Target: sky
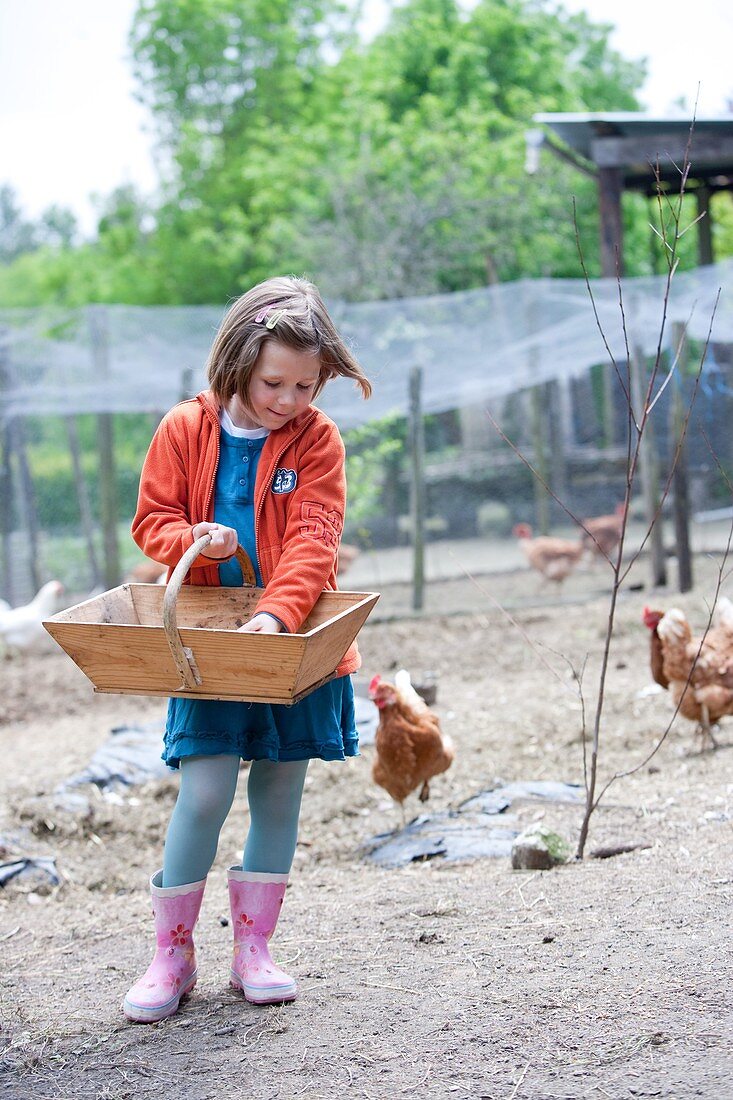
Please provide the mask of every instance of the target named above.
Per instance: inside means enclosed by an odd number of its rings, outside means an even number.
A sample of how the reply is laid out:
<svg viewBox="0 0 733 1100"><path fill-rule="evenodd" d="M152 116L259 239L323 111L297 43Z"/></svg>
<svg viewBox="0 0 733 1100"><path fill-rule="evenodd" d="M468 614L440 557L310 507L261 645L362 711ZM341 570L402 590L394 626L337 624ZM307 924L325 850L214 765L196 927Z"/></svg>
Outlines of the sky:
<svg viewBox="0 0 733 1100"><path fill-rule="evenodd" d="M134 97L135 87L126 39L137 0L0 0L0 183L11 183L26 217L36 218L53 203L72 208L85 235L93 232L100 198L122 183L134 183L144 195L154 195L157 176L154 156L155 140L147 113ZM613 24L612 46L629 59L648 58L650 75L640 97L645 109L656 115L668 113L681 97L691 107L699 91L697 117L720 116L733 106L733 3L729 0L697 0L689 9L679 8L668 0L561 0L566 11L585 10L593 21ZM365 0L364 28L367 34L378 30L385 12L383 0Z"/></svg>

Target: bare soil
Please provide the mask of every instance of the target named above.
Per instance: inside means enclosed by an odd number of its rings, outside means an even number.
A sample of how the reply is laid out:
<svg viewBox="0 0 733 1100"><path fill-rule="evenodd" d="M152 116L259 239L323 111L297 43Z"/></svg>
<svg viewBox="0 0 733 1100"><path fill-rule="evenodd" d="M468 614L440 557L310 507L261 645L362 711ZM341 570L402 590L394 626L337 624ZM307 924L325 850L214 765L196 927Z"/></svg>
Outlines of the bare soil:
<svg viewBox="0 0 733 1100"><path fill-rule="evenodd" d="M121 1015L121 997L149 961L152 943L146 878L159 866L163 835L176 795L176 775L130 789L114 801L95 793L84 817L57 808L53 789L84 766L114 725L164 718L161 700L97 695L67 657L59 651L3 662L0 701L0 857L53 855L63 881L51 889L19 877L0 890L0 1003L4 1039L0 1087L6 1100L29 1098L223 1100L227 1098L397 1098L405 1096L542 1100L614 1097L721 1098L733 1096L731 901L733 894L733 720L718 733L718 751L701 753L692 726L679 720L653 760L613 785L594 817L588 849L627 842L649 845L610 859L587 858L547 872L514 872L506 858L447 863L439 858L385 871L363 859L368 838L401 826L401 813L369 777L373 748L347 763L312 763L304 802L301 838L273 953L299 979L300 999L288 1006L254 1008L228 987L230 942L224 869L238 858L248 822L244 782L226 824L198 928L200 981L178 1015L157 1025L132 1025ZM362 632L363 678L406 666L417 680L428 670L438 676L437 714L458 745L457 762L433 784L429 810L442 811L499 782L550 778L582 784L581 712L571 669L583 666L587 706L592 710L607 614L606 595L573 604L570 582L564 603L513 610L520 631L474 586L444 585L442 613L370 622ZM603 777L642 762L672 715L667 693L650 693L647 632L639 621L645 596L632 592L620 602L606 701L601 753ZM527 800L508 813L514 828L540 819L575 844L580 823L579 807ZM703 582L689 595L656 594L658 606L682 605L701 628L713 581L702 564ZM536 586L520 574L492 586L493 595L530 596ZM406 607L406 591L394 585L383 597L382 613ZM408 819L424 809L413 794L406 807Z"/></svg>

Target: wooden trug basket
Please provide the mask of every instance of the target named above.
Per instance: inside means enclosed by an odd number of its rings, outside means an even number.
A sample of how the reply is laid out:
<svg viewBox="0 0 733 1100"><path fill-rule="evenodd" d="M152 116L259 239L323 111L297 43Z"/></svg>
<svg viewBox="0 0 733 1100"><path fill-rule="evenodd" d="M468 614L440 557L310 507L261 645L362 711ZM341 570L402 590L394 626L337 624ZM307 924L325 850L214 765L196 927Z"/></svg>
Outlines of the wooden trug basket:
<svg viewBox="0 0 733 1100"><path fill-rule="evenodd" d="M211 536L203 535L184 554L166 586L151 584L125 584L56 614L42 624L91 681L96 692L293 704L333 677L336 668L379 598L379 593L338 591L324 591L298 633L261 634L239 633L237 628L250 619L263 590L254 587L254 572L245 551L239 546L237 553L246 586L236 588L181 586L191 564L208 544Z"/></svg>

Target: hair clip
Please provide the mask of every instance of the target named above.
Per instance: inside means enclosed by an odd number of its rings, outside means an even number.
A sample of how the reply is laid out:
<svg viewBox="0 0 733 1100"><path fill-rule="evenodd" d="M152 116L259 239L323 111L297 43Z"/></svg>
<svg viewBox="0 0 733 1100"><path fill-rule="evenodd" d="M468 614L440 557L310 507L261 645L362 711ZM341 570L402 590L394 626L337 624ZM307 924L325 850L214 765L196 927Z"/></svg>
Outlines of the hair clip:
<svg viewBox="0 0 733 1100"><path fill-rule="evenodd" d="M254 319L255 323L262 323L264 320L266 328L272 330L281 318L287 314L287 310L282 308L278 309L275 308L275 303L270 303L257 313ZM271 310L276 310L269 316Z"/></svg>
<svg viewBox="0 0 733 1100"><path fill-rule="evenodd" d="M265 322L266 328L272 330L278 322L280 320L289 312L285 309L279 309L272 313Z"/></svg>

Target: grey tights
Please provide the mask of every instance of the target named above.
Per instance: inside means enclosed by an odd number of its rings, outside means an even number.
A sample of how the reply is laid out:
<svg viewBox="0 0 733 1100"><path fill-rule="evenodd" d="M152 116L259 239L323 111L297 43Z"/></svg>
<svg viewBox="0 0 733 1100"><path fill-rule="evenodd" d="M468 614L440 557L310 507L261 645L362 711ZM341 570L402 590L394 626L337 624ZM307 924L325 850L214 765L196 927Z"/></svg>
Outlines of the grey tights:
<svg viewBox="0 0 733 1100"><path fill-rule="evenodd" d="M168 828L165 844L162 886L170 887L199 881L207 875L216 855L220 831L233 803L240 764L239 755L188 756L181 760L179 793ZM258 759L250 764L248 783L250 826L243 852L242 866L245 871L287 874L291 866L297 841L299 814L308 761L276 762Z"/></svg>

